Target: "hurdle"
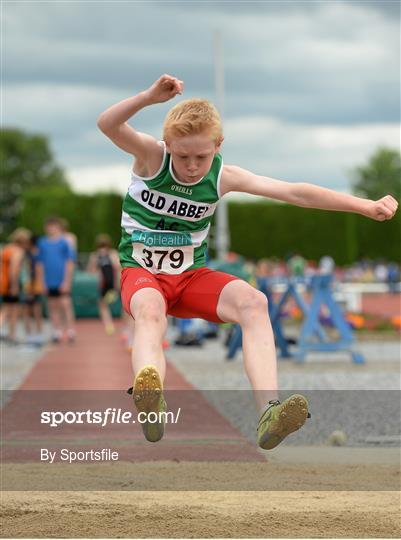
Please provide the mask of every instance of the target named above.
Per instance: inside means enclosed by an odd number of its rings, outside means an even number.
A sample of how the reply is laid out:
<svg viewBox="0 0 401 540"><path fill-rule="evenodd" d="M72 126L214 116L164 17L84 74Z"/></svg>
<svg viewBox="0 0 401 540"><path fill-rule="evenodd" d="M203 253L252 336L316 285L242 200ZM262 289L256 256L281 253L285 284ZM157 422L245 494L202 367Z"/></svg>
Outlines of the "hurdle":
<svg viewBox="0 0 401 540"><path fill-rule="evenodd" d="M258 280L258 288L267 296L269 314L280 358L290 358L299 363L304 362L309 352L322 352L329 353L343 350L349 353L354 364L364 364L365 360L362 354L354 350L354 335L342 312L340 307L334 298L332 288L333 275L317 275L310 278L309 287L311 291L311 301L309 306L298 292L297 287L300 283L307 284L305 280L291 278L285 281L286 288L279 301L275 303L273 293L273 279L263 278ZM292 298L303 313L304 318L295 352L290 352L288 340L284 336L281 321L284 306ZM242 343L242 332L240 326L236 325L228 344L227 360L233 360ZM322 306L326 306L334 329L338 331L339 339L334 340L329 337L322 326L320 316Z"/></svg>

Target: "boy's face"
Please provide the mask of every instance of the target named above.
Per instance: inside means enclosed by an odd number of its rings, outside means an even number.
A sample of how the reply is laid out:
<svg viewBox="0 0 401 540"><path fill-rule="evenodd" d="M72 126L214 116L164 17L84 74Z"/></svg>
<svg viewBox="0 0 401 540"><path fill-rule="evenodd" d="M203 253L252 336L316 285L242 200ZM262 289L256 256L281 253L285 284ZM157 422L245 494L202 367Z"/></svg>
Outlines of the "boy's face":
<svg viewBox="0 0 401 540"><path fill-rule="evenodd" d="M62 234L62 230L59 224L57 223L50 222L44 225L46 235L50 237L54 237L58 236Z"/></svg>
<svg viewBox="0 0 401 540"><path fill-rule="evenodd" d="M213 161L214 156L219 150L222 141L215 142L210 135L206 133L173 138L167 144L167 149L171 156L175 175L180 182L187 183L194 183L200 180L209 171Z"/></svg>

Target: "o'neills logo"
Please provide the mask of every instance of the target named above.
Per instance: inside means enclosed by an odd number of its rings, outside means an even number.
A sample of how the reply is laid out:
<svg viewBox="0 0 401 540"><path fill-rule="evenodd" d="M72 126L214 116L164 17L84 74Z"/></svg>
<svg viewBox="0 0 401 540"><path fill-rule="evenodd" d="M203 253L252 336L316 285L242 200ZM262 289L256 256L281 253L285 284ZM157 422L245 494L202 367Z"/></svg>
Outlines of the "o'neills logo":
<svg viewBox="0 0 401 540"><path fill-rule="evenodd" d="M135 281L135 285L138 285L142 283L152 282L152 279L145 277L141 277Z"/></svg>
<svg viewBox="0 0 401 540"><path fill-rule="evenodd" d="M177 192L183 193L187 195L192 195L192 189L177 185L172 185L170 189Z"/></svg>

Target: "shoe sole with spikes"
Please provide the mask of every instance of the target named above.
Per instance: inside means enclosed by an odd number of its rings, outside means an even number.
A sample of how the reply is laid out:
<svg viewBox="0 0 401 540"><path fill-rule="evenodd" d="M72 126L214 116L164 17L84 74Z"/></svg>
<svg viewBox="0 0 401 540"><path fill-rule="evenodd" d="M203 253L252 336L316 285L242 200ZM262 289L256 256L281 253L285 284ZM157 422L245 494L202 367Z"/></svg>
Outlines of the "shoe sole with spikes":
<svg viewBox="0 0 401 540"><path fill-rule="evenodd" d="M305 397L299 394L294 394L281 403L273 407L270 414L267 415L266 420L262 417L258 429L258 445L262 448L267 450L275 448L279 444L290 434L300 429L305 423L309 415L308 408L308 403Z"/></svg>
<svg viewBox="0 0 401 540"><path fill-rule="evenodd" d="M166 411L166 405L163 394L163 385L158 370L153 366L145 366L140 370L135 378L133 389L133 397L138 413L144 413L147 415L150 413L155 413L152 417L152 422L146 420L141 426L146 439L150 442L157 442L163 437L164 433L165 422L164 415L159 414ZM159 416L156 422L153 420L157 417L155 415Z"/></svg>

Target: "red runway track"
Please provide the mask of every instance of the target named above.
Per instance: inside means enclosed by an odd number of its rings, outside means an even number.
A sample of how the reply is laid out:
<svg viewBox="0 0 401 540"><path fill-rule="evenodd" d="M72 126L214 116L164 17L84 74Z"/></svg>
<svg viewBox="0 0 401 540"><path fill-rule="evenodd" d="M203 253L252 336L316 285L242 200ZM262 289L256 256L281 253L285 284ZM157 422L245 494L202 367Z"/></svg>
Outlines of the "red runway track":
<svg viewBox="0 0 401 540"><path fill-rule="evenodd" d="M117 338L105 335L99 322L84 320L77 323L78 336L76 344L51 346L30 372L3 410L3 442L2 459L7 462L19 462L23 461L40 462L40 449L44 440L48 441L46 448L61 448L67 444L75 450L110 447L118 450L120 460L137 461L167 460L206 461L265 461L254 445L248 441L220 414L208 402L200 391L196 390L172 364L168 362L165 389L169 410L176 411L181 407L180 418L177 424L167 424L165 438L157 444L146 442L139 425L113 424L102 428L92 425L70 425L54 428L40 423L41 411L69 411L104 410L111 407L134 411L132 398L126 394L126 389L132 385L132 374L129 355ZM216 374L218 372L220 359L216 359Z"/></svg>

